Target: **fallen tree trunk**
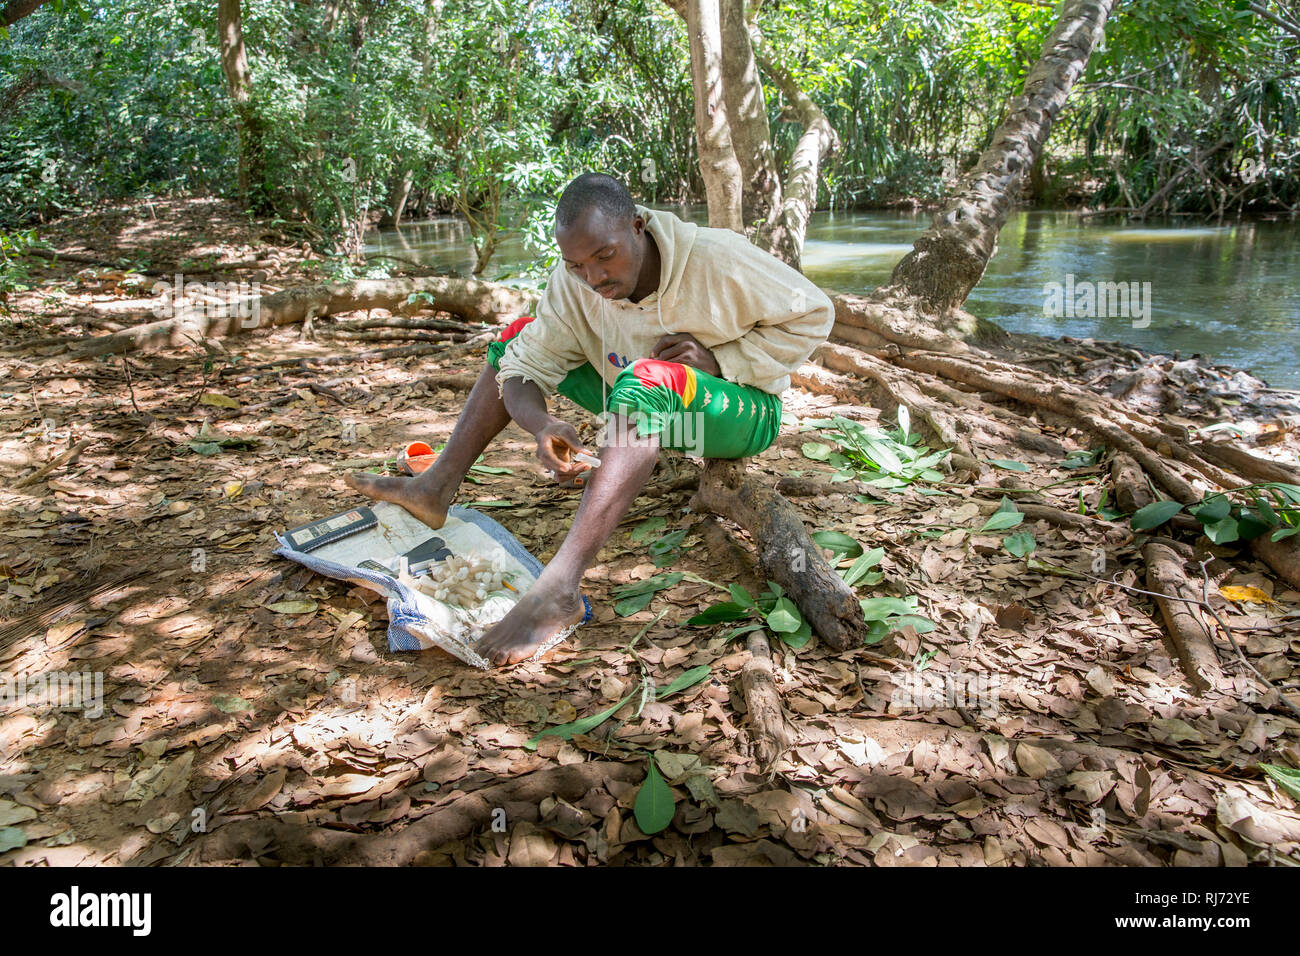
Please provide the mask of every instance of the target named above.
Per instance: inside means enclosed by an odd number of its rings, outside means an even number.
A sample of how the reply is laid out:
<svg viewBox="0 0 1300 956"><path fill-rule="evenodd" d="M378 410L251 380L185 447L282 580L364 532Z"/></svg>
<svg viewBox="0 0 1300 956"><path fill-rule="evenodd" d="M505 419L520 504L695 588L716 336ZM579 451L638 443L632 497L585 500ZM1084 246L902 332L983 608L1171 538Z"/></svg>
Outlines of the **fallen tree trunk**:
<svg viewBox="0 0 1300 956"><path fill-rule="evenodd" d="M756 544L763 573L782 587L822 639L836 649L861 646L869 631L857 597L841 576L831 569L791 504L777 492L745 477L743 460L709 459L691 504L693 510L710 512L728 518L745 529Z"/></svg>
<svg viewBox="0 0 1300 956"><path fill-rule="evenodd" d="M384 280L360 280L342 284L332 283L288 289L242 303L184 311L174 317L76 343L72 351L79 357L129 351L159 345L178 345L193 341L234 336L246 331L299 323L309 318L361 310L383 308L393 312L406 305L409 297L423 292L431 297L430 307L474 322L496 324L502 316L527 314L536 306L537 294L489 282L443 277Z"/></svg>

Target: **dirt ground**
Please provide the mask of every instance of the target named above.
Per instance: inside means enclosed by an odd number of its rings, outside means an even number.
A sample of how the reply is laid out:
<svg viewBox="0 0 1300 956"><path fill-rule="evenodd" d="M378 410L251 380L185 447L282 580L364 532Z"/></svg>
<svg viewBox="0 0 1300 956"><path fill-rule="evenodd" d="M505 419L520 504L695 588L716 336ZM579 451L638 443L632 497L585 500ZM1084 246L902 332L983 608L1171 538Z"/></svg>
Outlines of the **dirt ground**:
<svg viewBox="0 0 1300 956"><path fill-rule="evenodd" d="M935 631L897 630L877 645L836 652L815 639L795 651L772 640L775 675L796 741L769 774L758 773L739 676L750 655L728 625L684 626L745 570L704 542L714 519L689 509L695 460L669 452L584 581L596 617L543 662L482 672L439 652L389 652L385 605L372 593L272 556L274 532L361 503L342 478L352 468L382 465L407 440L445 441L483 358L482 349L347 362L258 368L291 357L354 356L364 346L294 326L194 347L72 361L52 337L99 333L139 320L145 304L128 276L61 261L40 272L35 291L10 295L0 373L0 663L7 681L60 671L102 675L103 713L0 702L0 862L131 865L369 861L470 865L1291 865L1300 860L1297 802L1257 765L1300 766L1300 724L1271 695L1258 693L1226 641L1218 641L1221 681L1201 697L1191 692L1149 599L1102 583L1032 569L981 528L1004 486L1032 488L1067 512L1098 506L1105 468L1061 469L1045 456L1025 472L989 468L979 486L911 488L868 502L851 493L792 497L811 530L836 530L884 553L881 582L858 588L860 597L914 595ZM91 215L41 231L48 245L159 272L256 278L270 291L315 278L301 251L221 203L195 200ZM541 475L530 435L511 424L481 461L506 473L474 472L455 503L510 502L483 508L544 562L559 547L580 498ZM1300 597L1232 548L1210 594L1256 667L1277 684L1295 686ZM1147 587L1127 524L1024 521L1043 564L1087 573L1099 552L1120 583ZM787 393L782 437L748 466L762 481L830 476L834 469L804 456L800 421L835 413L893 428L895 410L844 406L796 388ZM677 804L671 825L648 837L635 820L650 751ZM617 614L614 589L668 571L685 575L637 613ZM603 711L632 694L610 720L569 740L534 733ZM636 693L646 676L659 687L704 664L709 678L662 700ZM1188 401L1181 414L1204 425L1221 419L1224 403ZM83 439L80 456L19 488L25 477ZM660 568L652 544L681 529L679 552ZM214 455L194 450L202 428L231 440ZM1295 463L1295 434L1257 452ZM589 430L592 417L563 399L561 415ZM1259 589L1255 602L1222 596L1229 586ZM1042 422L1043 433L1073 448L1077 438ZM751 550L744 531L719 523Z"/></svg>

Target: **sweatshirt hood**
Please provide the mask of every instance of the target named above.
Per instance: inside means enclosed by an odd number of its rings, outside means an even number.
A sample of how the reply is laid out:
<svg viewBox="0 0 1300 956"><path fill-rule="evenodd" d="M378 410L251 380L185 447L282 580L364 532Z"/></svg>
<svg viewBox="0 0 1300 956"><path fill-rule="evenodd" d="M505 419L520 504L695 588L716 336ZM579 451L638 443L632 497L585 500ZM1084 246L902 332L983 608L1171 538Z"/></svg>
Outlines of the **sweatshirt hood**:
<svg viewBox="0 0 1300 956"><path fill-rule="evenodd" d="M660 277L658 295L663 307L671 309L677 298L689 256L698 234L699 228L697 224L685 221L670 212L651 209L638 204L637 212L646 219L648 230L655 240L661 259Z"/></svg>

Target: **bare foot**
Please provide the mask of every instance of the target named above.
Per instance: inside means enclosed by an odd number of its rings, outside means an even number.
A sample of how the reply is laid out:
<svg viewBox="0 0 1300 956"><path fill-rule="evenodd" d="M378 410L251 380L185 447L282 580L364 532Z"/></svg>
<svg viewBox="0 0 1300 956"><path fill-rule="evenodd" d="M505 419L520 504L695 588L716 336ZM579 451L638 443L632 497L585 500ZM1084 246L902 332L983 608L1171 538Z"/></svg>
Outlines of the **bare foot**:
<svg viewBox="0 0 1300 956"><path fill-rule="evenodd" d="M355 472L344 476L345 484L372 499L394 503L402 507L414 517L432 529L440 529L446 521L448 507L435 482L431 479L432 471L427 471L416 477L383 477L363 472Z"/></svg>
<svg viewBox="0 0 1300 956"><path fill-rule="evenodd" d="M508 614L485 633L476 646L478 653L496 665L503 666L527 659L547 640L566 627L581 621L585 614L585 606L578 590L556 589L535 583Z"/></svg>

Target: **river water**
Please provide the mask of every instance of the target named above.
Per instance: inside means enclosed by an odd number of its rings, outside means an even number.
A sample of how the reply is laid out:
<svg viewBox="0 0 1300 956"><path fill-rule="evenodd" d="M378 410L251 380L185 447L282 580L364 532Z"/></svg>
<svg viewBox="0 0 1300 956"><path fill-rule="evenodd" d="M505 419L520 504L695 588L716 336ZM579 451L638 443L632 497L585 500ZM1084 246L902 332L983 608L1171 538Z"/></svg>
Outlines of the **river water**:
<svg viewBox="0 0 1300 956"><path fill-rule="evenodd" d="M1117 340L1155 352L1201 353L1209 361L1248 369L1275 387L1300 388L1300 225L1293 222L1246 222L1221 225L1166 223L1125 224L1062 212L1021 211L1014 213L999 236L999 249L965 308L1016 332ZM886 281L893 266L931 221L930 213L865 212L817 212L810 222L804 254L804 272L820 286L842 292L865 292ZM463 222L448 217L372 232L366 251L401 256L450 274L469 275L475 261ZM495 278L517 272L534 258L521 242L513 238L501 244L484 277ZM702 224L707 216L703 206L663 207Z"/></svg>

